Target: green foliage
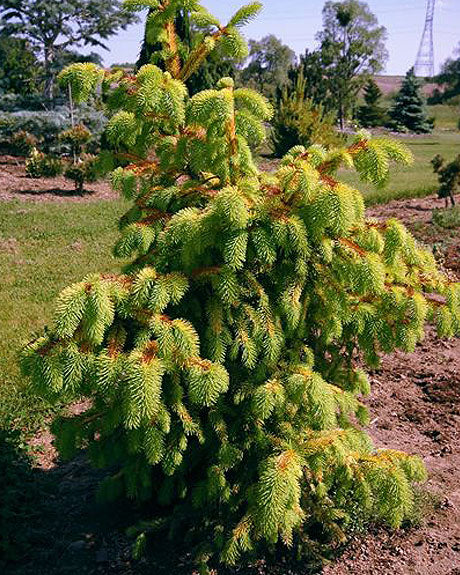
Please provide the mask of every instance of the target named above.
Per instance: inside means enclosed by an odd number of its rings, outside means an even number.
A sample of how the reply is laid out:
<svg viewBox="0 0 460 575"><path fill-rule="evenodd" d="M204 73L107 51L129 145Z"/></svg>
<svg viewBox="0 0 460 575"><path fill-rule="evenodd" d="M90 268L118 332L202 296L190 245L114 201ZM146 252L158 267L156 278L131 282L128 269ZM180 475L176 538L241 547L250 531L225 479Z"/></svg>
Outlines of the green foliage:
<svg viewBox="0 0 460 575"><path fill-rule="evenodd" d="M399 131L408 131L418 133L428 133L432 131L433 126L428 119L426 110L425 101L420 89L420 84L416 77L412 67L407 73L400 90L396 96L394 103L389 112L392 127Z"/></svg>
<svg viewBox="0 0 460 575"><path fill-rule="evenodd" d="M380 89L374 80L370 79L367 83L364 89L364 98L365 104L360 107L358 111L358 119L362 126L366 128L371 127L376 127L384 125L386 121L386 113L384 109L381 105L382 93Z"/></svg>
<svg viewBox="0 0 460 575"><path fill-rule="evenodd" d="M454 57L447 59L443 65L440 74L435 78L435 82L443 88L439 90L430 98L429 102L435 104L448 101L458 97L460 94L460 44L456 49Z"/></svg>
<svg viewBox="0 0 460 575"><path fill-rule="evenodd" d="M202 90L212 88L221 77L235 77L238 62L227 55L223 49L218 45L192 74L186 82L187 87L191 96ZM203 41L203 35L211 33L209 28L204 29L192 21L191 15L192 11L182 10L176 15L175 22L176 33L181 43L181 50L183 57L190 53L195 47ZM167 63L163 58L162 44L155 41L155 20L147 17L144 39L139 57L136 66L138 70L144 65L151 63L158 65L161 69L166 69ZM151 8L149 15L154 12Z"/></svg>
<svg viewBox="0 0 460 575"><path fill-rule="evenodd" d="M59 154L65 151L66 146L60 138L60 134L64 131L71 129L70 108L62 106L52 111L38 111L0 112L0 148L3 153L14 154L18 152L16 138L16 134L26 132L34 138L42 151ZM78 123L84 124L93 134L95 141L100 137L105 127L107 120L101 112L93 111L83 106L76 113Z"/></svg>
<svg viewBox="0 0 460 575"><path fill-rule="evenodd" d="M323 10L323 30L317 35L320 42L320 59L323 75L327 80L328 93L327 98L334 104L342 129L357 96L369 77L382 69L388 56L385 46L386 34L386 29L378 24L378 20L370 10L368 4L359 0L346 0L341 2L329 0L325 3Z"/></svg>
<svg viewBox="0 0 460 575"><path fill-rule="evenodd" d="M96 156L89 154L81 154L76 162L68 164L64 172L65 177L73 181L75 185L76 192L80 194L84 192L84 186L85 182L96 182L100 177L100 166Z"/></svg>
<svg viewBox="0 0 460 575"><path fill-rule="evenodd" d="M242 84L259 91L269 99L274 100L278 89L282 89L287 82L289 69L295 64L296 58L294 51L288 46L284 44L275 35L270 35L263 38L259 41L252 40L248 43L250 49L248 62L241 71L239 78Z"/></svg>
<svg viewBox="0 0 460 575"><path fill-rule="evenodd" d="M39 90L40 86L40 72L41 66L34 51L25 40L13 37L8 37L0 35L0 93L33 94Z"/></svg>
<svg viewBox="0 0 460 575"><path fill-rule="evenodd" d="M365 180L378 184L388 179L390 161L408 162L411 155L401 144L359 133L348 147L296 146L286 155L275 173L260 173L252 159L251 148L259 142L272 109L263 97L248 89L235 89L231 78L223 78L215 88L189 97L183 81L202 58L202 50L182 61L178 45L171 42L177 10L190 6L190 1L142 3L152 9L167 59L168 72L148 63L135 75L104 79L113 116L107 130L116 152L124 154L130 163L114 171L113 183L133 205L121 220L117 255L132 258L121 274L95 274L64 290L58 300L54 324L24 349L20 364L35 393L56 401L88 397L92 406L81 414L57 420L54 426L61 453L68 457L84 446L95 465L114 471L101 488L106 498L124 494L137 499L152 499L163 508L160 524L173 537L187 537L204 570L206 561L235 563L279 545L296 546L300 555L316 548L315 539L330 543L345 532L354 517L384 521L395 528L411 515L414 506L413 485L427 476L420 458L395 451L376 449L363 429L368 417L361 395L369 392L368 380L355 361L359 351L367 365L377 366L379 354L398 348L410 351L422 337L425 320L434 319L442 336L460 332L460 289L437 270L433 256L419 247L401 223L365 220L362 194L336 179L340 166L354 167ZM230 28L251 16L258 6L249 6L230 21ZM136 555L146 546L142 531L137 538ZM213 18L200 9L200 21L212 26ZM233 30L225 40L242 49Z"/></svg>
<svg viewBox="0 0 460 575"><path fill-rule="evenodd" d="M453 229L460 228L460 210L459 206L454 206L445 210L437 209L433 211L432 219L435 224L445 229Z"/></svg>
<svg viewBox="0 0 460 575"><path fill-rule="evenodd" d="M72 48L87 45L105 47L106 39L133 21L132 15L122 10L120 1L92 0L67 0L63 2L50 2L46 0L0 0L0 33L25 39L43 60L45 78L44 93L48 99L52 99L54 92L54 80L56 73L56 63L63 60Z"/></svg>
<svg viewBox="0 0 460 575"><path fill-rule="evenodd" d="M446 199L446 206L449 199L453 207L455 204L455 200L454 195L456 191L460 186L460 154L451 162L447 164L442 156L438 154L431 162L434 171L438 176L440 186L438 192L438 197Z"/></svg>
<svg viewBox="0 0 460 575"><path fill-rule="evenodd" d="M32 151L36 147L38 143L38 139L32 134L24 130L20 130L12 135L9 142L11 146L11 150L14 155L23 155L21 156L29 155Z"/></svg>
<svg viewBox="0 0 460 575"><path fill-rule="evenodd" d="M308 147L314 143L329 147L339 145L342 140L335 127L335 115L331 112L325 113L321 104L315 105L312 100L305 97L305 90L306 82L301 71L298 77L294 89L289 90L287 86L282 90L278 98L272 123L271 141L274 152L277 157L282 157L292 148L299 145Z"/></svg>
<svg viewBox="0 0 460 575"><path fill-rule="evenodd" d="M25 163L26 174L31 178L54 177L62 173L63 169L60 159L54 156L46 154L33 147Z"/></svg>

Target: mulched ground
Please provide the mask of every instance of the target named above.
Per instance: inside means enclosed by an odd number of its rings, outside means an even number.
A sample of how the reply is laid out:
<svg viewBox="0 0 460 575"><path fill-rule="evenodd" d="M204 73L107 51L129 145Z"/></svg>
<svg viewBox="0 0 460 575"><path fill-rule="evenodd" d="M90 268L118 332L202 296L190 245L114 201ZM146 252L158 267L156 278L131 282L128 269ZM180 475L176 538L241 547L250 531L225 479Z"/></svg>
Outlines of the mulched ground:
<svg viewBox="0 0 460 575"><path fill-rule="evenodd" d="M109 183L104 181L87 184L84 194L80 195L76 194L73 182L62 176L54 178L31 178L26 175L23 159L10 156L0 156L0 201L17 200L39 202L80 202L105 199L112 199L118 197L117 193L113 191Z"/></svg>
<svg viewBox="0 0 460 575"><path fill-rule="evenodd" d="M368 401L372 416L370 432L378 446L396 448L422 455L430 472L424 517L420 527L393 531L375 527L366 534L353 538L336 561L323 568L323 575L460 575L460 456L458 450L460 430L460 340L439 341L432 330L428 328L426 337L413 354L397 352L384 358L382 368L372 374L373 391ZM17 534L18 555L6 565L0 563L0 573L7 575L49 575L72 574L135 575L158 574L191 575L195 572L185 553L173 550L161 540L157 542L156 551L147 560L133 561L130 556L130 543L122 529L134 519L132 511L121 504L104 507L95 503L94 493L102 473L89 468L83 455L64 465L56 461L51 434L45 431L30 442L36 458L36 466L31 472L20 459L14 473L24 473L34 499L25 516L18 517L23 522ZM386 218L395 216L403 220L421 241L435 246L445 266L453 276L459 271L460 241L458 230L451 233L434 226L431 221L431 209L444 206L436 197L396 202L370 209L369 216ZM0 164L0 199L32 197L41 201L82 201L83 198L68 198L51 190L72 189L64 179L48 181L31 181L10 164ZM294 565L281 560L269 565L263 562L243 569L224 571L226 575L312 575L307 565ZM114 197L106 184L98 184L93 194L83 199ZM85 404L73 408L85 409Z"/></svg>

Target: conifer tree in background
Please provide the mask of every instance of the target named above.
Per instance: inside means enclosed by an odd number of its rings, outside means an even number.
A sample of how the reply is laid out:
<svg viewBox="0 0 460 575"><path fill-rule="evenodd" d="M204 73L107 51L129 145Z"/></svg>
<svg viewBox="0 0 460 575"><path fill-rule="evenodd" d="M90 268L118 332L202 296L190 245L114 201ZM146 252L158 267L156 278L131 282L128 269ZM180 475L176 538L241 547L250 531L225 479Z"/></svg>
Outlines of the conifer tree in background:
<svg viewBox="0 0 460 575"><path fill-rule="evenodd" d="M381 105L382 93L376 82L371 78L367 83L364 89L364 98L365 104L359 107L358 118L363 127L376 127L384 125L386 116L384 108Z"/></svg>
<svg viewBox="0 0 460 575"><path fill-rule="evenodd" d="M440 186L438 192L438 197L445 199L447 209L450 200L451 205L455 207L455 193L460 187L460 154L452 161L447 164L445 160L442 156L438 154L432 159L431 163L433 167L433 171L437 174Z"/></svg>
<svg viewBox="0 0 460 575"><path fill-rule="evenodd" d="M395 101L389 113L393 128L402 131L406 130L416 133L429 133L432 129L432 125L428 118L425 104L425 100L422 94L419 81L416 77L412 67L407 73L399 91L395 98Z"/></svg>
<svg viewBox="0 0 460 575"><path fill-rule="evenodd" d="M314 104L312 100L305 97L306 87L306 81L303 76L302 68L297 75L296 84L292 90L288 85L281 89L277 99L274 116L272 121L271 142L275 156L282 157L293 147L299 145L307 147L315 143L326 147L337 146L343 141L335 128L335 112L325 112L321 104Z"/></svg>
<svg viewBox="0 0 460 575"><path fill-rule="evenodd" d="M153 19L166 56L167 72L149 63L135 75L109 74L90 64L69 67L64 76L77 100L86 99L102 80L112 114L107 131L116 152L121 149L127 163L113 172L112 183L132 204L120 222L121 236L115 247L115 255L132 260L119 275L95 274L65 289L58 300L54 325L25 348L21 363L37 394L60 401L90 398L88 411L56 421L57 443L64 457L85 446L95 465L114 471L101 490L107 497L123 495L157 501L154 521L144 523L137 541L136 552L146 543L146 532L163 528L171 538L185 539L204 568L207 561L233 563L280 546L294 547L299 556L341 537L357 519L385 521L395 527L412 515L414 483L426 478L420 459L395 450L375 448L363 428L368 416L361 396L369 392L369 382L357 359L376 367L379 353L396 349L413 350L428 317L437 323L440 335L449 336L460 329L460 288L438 272L432 255L419 247L400 222L365 220L362 194L336 179L339 166L354 167L364 180L378 184L388 179L390 160L408 162L411 156L401 144L360 133L348 147L327 152L321 145L290 149L276 173L259 172L250 152L264 137L264 123L273 113L264 98L249 89L235 89L232 79L224 78L214 88L189 97L184 83L216 45L237 59L247 52L238 29L261 9L257 2L240 9L224 27L195 0L145 0L145 8L154 8ZM178 10L187 6L195 23L212 27L212 33L183 60L173 23ZM135 10L144 6L140 0L127 1Z"/></svg>

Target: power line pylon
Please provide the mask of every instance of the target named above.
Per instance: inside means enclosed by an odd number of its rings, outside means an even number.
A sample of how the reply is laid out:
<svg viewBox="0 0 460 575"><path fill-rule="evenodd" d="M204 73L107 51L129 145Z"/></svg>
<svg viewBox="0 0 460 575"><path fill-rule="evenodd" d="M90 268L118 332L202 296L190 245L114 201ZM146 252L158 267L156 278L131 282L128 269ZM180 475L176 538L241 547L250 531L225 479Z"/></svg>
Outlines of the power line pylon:
<svg viewBox="0 0 460 575"><path fill-rule="evenodd" d="M418 52L414 70L416 76L425 77L434 77L434 52L433 31L433 27L435 4L435 0L427 0L427 9L424 29L420 45Z"/></svg>

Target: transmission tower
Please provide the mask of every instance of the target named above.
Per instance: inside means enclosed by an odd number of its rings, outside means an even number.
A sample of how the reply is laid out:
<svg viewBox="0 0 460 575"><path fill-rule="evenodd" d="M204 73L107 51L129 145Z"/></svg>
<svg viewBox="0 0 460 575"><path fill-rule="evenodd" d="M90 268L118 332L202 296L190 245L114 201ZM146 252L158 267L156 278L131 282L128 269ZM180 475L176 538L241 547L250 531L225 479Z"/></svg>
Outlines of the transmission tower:
<svg viewBox="0 0 460 575"><path fill-rule="evenodd" d="M433 27L435 4L435 0L427 0L427 8L425 24L420 46L418 52L414 70L416 76L425 77L434 77L434 54L433 31Z"/></svg>

